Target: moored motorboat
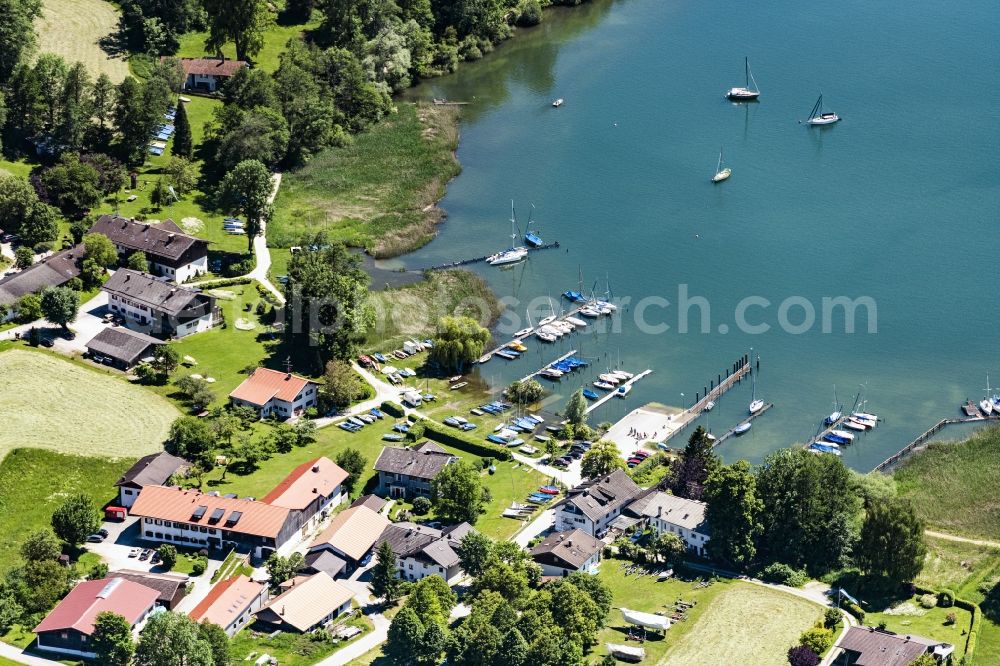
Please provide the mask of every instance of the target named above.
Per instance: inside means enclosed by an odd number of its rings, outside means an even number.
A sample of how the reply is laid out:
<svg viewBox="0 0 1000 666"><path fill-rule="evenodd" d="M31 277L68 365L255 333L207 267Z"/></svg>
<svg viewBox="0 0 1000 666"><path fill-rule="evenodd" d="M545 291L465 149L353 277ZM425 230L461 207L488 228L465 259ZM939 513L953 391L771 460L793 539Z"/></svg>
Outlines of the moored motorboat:
<svg viewBox="0 0 1000 666"><path fill-rule="evenodd" d="M704 411L710 411L714 408L716 403L714 401L710 400L704 406Z"/></svg>
<svg viewBox="0 0 1000 666"><path fill-rule="evenodd" d="M552 379L558 379L562 377L564 373L560 371L553 368L546 368L538 372L541 376Z"/></svg>
<svg viewBox="0 0 1000 666"><path fill-rule="evenodd" d="M564 103L564 99L562 98L558 98L552 102L552 106L556 108L561 107Z"/></svg>
<svg viewBox="0 0 1000 666"><path fill-rule="evenodd" d="M624 386L619 386L615 392L615 396L619 398L626 398L632 389L632 385L622 385Z"/></svg>
<svg viewBox="0 0 1000 666"><path fill-rule="evenodd" d="M612 384L607 382L601 381L594 381L593 385L598 388L607 391L613 390L616 387Z"/></svg>
<svg viewBox="0 0 1000 666"><path fill-rule="evenodd" d="M595 400L599 398L599 394L590 389L582 389L582 393L584 397L590 400Z"/></svg>
<svg viewBox="0 0 1000 666"><path fill-rule="evenodd" d="M842 424L845 428L856 431L861 432L868 430L868 427L859 421L853 419L849 417L848 419L844 420Z"/></svg>
<svg viewBox="0 0 1000 666"><path fill-rule="evenodd" d="M527 336L531 334L534 329L532 327L528 327L517 331L514 335L514 337L519 338Z"/></svg>
<svg viewBox="0 0 1000 666"><path fill-rule="evenodd" d="M978 410L975 402L970 399L963 404L962 409L967 417L973 417L978 415Z"/></svg>

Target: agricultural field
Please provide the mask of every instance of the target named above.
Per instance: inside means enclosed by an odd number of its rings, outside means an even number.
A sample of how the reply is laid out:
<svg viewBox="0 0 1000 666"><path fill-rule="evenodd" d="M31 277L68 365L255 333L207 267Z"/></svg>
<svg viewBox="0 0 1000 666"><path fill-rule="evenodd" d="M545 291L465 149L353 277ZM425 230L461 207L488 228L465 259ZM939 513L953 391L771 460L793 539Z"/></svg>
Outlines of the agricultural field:
<svg viewBox="0 0 1000 666"><path fill-rule="evenodd" d="M912 501L918 513L931 528L968 537L995 539L1000 532L1000 486L995 482L1000 476L1000 429L993 427L973 434L967 441L958 443L946 442L933 444L904 463L894 474L900 495Z"/></svg>
<svg viewBox="0 0 1000 666"><path fill-rule="evenodd" d="M114 460L73 455L38 449L19 448L10 452L0 463L0 533L5 536L0 542L0 576L16 564L19 558L18 551L21 543L32 531L48 527L52 513L68 494L83 493L91 497L98 507L116 497L115 481L134 463L134 458L122 458Z"/></svg>
<svg viewBox="0 0 1000 666"><path fill-rule="evenodd" d="M99 456L111 458L136 457L160 450L173 420L179 415L169 402L142 388L134 386L123 380L46 353L21 349L10 349L0 353L0 413L4 414L4 427L0 433L0 459L14 447L39 447L70 454Z"/></svg>
<svg viewBox="0 0 1000 666"><path fill-rule="evenodd" d="M759 666L785 666L787 662L787 650L797 643L800 635L822 617L822 609L815 603L786 593L759 586L737 583L712 600L709 606L690 629L675 642L669 631L667 639L671 644L658 664L674 666L700 666L707 664L744 663Z"/></svg>
<svg viewBox="0 0 1000 666"><path fill-rule="evenodd" d="M101 47L99 41L117 30L119 11L113 4L104 0L44 0L42 17L36 22L36 30L39 36L39 52L53 53L64 57L68 63L82 62L95 79L100 73L106 73L115 84L120 83L129 73L128 63L123 57L111 58Z"/></svg>
<svg viewBox="0 0 1000 666"><path fill-rule="evenodd" d="M346 147L329 149L318 154L303 168L285 175L275 206L276 212L267 229L269 243L279 247L293 245L304 235L323 230L333 238L367 250L376 257L397 256L422 246L433 238L440 213L433 205L443 196L446 183L461 170L454 156L458 140L458 113L453 108L399 102L398 111L369 130L357 135Z"/></svg>

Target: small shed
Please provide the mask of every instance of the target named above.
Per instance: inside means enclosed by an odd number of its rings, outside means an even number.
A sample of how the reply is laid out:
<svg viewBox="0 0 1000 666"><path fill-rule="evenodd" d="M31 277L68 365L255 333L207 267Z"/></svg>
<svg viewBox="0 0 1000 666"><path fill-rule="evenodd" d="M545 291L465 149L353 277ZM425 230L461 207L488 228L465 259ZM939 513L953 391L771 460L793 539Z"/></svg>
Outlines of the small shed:
<svg viewBox="0 0 1000 666"><path fill-rule="evenodd" d="M105 520L124 521L127 517L127 511L125 508L117 506L109 506L105 508Z"/></svg>

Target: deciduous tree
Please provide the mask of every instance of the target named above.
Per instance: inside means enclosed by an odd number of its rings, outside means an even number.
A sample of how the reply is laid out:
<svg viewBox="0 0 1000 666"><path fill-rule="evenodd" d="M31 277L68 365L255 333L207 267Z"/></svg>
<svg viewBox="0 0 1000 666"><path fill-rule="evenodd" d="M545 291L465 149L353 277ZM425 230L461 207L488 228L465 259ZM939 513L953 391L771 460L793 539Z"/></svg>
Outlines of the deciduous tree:
<svg viewBox="0 0 1000 666"><path fill-rule="evenodd" d="M339 359L333 359L326 363L323 381L323 398L333 409L342 410L349 406L354 400L367 395L367 389L361 378L347 362Z"/></svg>
<svg viewBox="0 0 1000 666"><path fill-rule="evenodd" d="M197 624L186 616L171 612L165 612L151 616L141 634L135 653L135 666L214 666L214 662L211 647L207 641L201 639Z"/></svg>
<svg viewBox="0 0 1000 666"><path fill-rule="evenodd" d="M97 614L92 635L93 649L97 656L97 663L108 666L129 666L135 650L130 624L126 618L113 612L105 611Z"/></svg>
<svg viewBox="0 0 1000 666"><path fill-rule="evenodd" d="M135 251L128 256L126 263L126 267L130 269L142 272L149 272L149 262L144 252L142 251Z"/></svg>
<svg viewBox="0 0 1000 666"><path fill-rule="evenodd" d="M540 383L533 379L518 380L511 383L505 391L506 396L513 402L520 405L527 405L538 401L543 396L543 388Z"/></svg>
<svg viewBox="0 0 1000 666"><path fill-rule="evenodd" d="M40 302L43 315L49 322L61 326L64 330L68 330L68 324L75 321L79 307L79 294L68 287L48 287L42 291Z"/></svg>
<svg viewBox="0 0 1000 666"><path fill-rule="evenodd" d="M479 471L464 460L458 460L444 467L432 481L431 492L436 516L446 522L452 523L467 522L474 525L484 510L484 490Z"/></svg>
<svg viewBox="0 0 1000 666"><path fill-rule="evenodd" d="M83 543L87 536L93 533L99 528L100 522L99 515L93 502L89 496L82 494L76 494L68 497L52 515L51 522L55 534L65 542L73 546Z"/></svg>
<svg viewBox="0 0 1000 666"><path fill-rule="evenodd" d="M226 174L221 187L221 200L227 210L241 214L245 218L249 252L253 251L253 238L261 234L264 222L271 214L272 208L269 198L274 188L270 172L261 162L254 160L247 160L237 164L233 170Z"/></svg>
<svg viewBox="0 0 1000 666"><path fill-rule="evenodd" d="M86 258L91 259L99 265L105 268L113 267L118 261L118 254L114 244L108 237L100 233L92 233L84 236L83 241Z"/></svg>
<svg viewBox="0 0 1000 666"><path fill-rule="evenodd" d="M41 561L54 560L58 559L61 554L61 545L59 539L48 529L41 529L30 534L20 547L20 554L25 561Z"/></svg>
<svg viewBox="0 0 1000 666"><path fill-rule="evenodd" d="M177 552L176 547L171 544L163 544L158 547L157 552L160 558L163 569L167 571L171 570L176 565L177 557Z"/></svg>
<svg viewBox="0 0 1000 666"><path fill-rule="evenodd" d="M264 43L264 33L274 21L264 0L206 0L204 4L209 21L209 33L205 43L206 50L215 53L221 53L222 47L231 41L235 46L237 60L250 60L258 54Z"/></svg>
<svg viewBox="0 0 1000 666"><path fill-rule="evenodd" d="M449 372L460 372L481 356L490 337L489 331L472 318L461 316L457 317L447 316L439 320L433 346L429 353L429 361Z"/></svg>
<svg viewBox="0 0 1000 666"><path fill-rule="evenodd" d="M592 479L602 477L617 469L623 469L625 465L616 443L609 440L601 440L596 443L584 454L581 464L581 471L584 477Z"/></svg>
<svg viewBox="0 0 1000 666"><path fill-rule="evenodd" d="M923 566L926 549L923 539L924 525L907 499L891 498L884 501L871 504L865 507L866 516L860 532L860 537L854 551L854 559L864 574L885 578L895 583L911 581L918 575Z"/></svg>
<svg viewBox="0 0 1000 666"><path fill-rule="evenodd" d="M756 492L756 480L748 462L741 460L730 465L719 468L708 477L703 498L707 503L706 520L712 527L710 550L713 557L728 565L743 568L753 561L756 554L756 541L761 531L760 516L763 505Z"/></svg>
<svg viewBox="0 0 1000 666"><path fill-rule="evenodd" d="M15 267L22 270L31 266L34 262L35 254L31 248L24 246L19 246L15 252Z"/></svg>
<svg viewBox="0 0 1000 666"><path fill-rule="evenodd" d="M586 400L582 393L581 389L572 394L565 409L565 415L569 423L574 426L586 424L587 419L587 415L586 411L587 407Z"/></svg>
<svg viewBox="0 0 1000 666"><path fill-rule="evenodd" d="M484 571L493 553L493 541L488 537L476 531L471 531L463 537L458 553L460 558L461 568L468 576L477 577Z"/></svg>
<svg viewBox="0 0 1000 666"><path fill-rule="evenodd" d="M211 450L214 443L214 435L209 424L203 419L191 416L181 416L171 424L167 446L168 450L181 457L194 461L198 459Z"/></svg>
<svg viewBox="0 0 1000 666"><path fill-rule="evenodd" d="M343 484L349 495L353 493L358 481L367 468L367 459L357 449L349 447L343 450L337 455L335 460L336 464L347 472L348 475Z"/></svg>
<svg viewBox="0 0 1000 666"><path fill-rule="evenodd" d="M48 201L59 208L65 214L72 217L78 217L101 201L100 176L98 172L92 165L82 162L76 153L63 153L58 164L44 171L40 178L40 184Z"/></svg>

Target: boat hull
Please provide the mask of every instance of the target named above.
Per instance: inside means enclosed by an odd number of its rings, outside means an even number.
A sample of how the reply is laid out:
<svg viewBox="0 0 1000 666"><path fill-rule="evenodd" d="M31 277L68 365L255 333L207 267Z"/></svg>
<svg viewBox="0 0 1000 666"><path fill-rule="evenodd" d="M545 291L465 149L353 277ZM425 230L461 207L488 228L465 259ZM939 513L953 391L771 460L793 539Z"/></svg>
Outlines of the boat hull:
<svg viewBox="0 0 1000 666"><path fill-rule="evenodd" d="M731 176L732 172L731 168L725 168L714 175L711 179L713 183L718 183L722 182L726 180Z"/></svg>
<svg viewBox="0 0 1000 666"><path fill-rule="evenodd" d="M743 87L737 87L729 90L726 94L726 98L732 101L753 101L759 99L760 92Z"/></svg>
<svg viewBox="0 0 1000 666"><path fill-rule="evenodd" d="M820 126L831 125L840 121L842 119L835 114L827 116L814 117L807 120L807 124L814 126Z"/></svg>

